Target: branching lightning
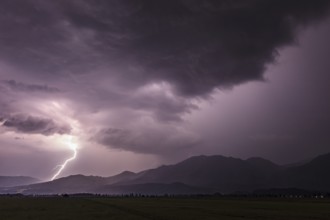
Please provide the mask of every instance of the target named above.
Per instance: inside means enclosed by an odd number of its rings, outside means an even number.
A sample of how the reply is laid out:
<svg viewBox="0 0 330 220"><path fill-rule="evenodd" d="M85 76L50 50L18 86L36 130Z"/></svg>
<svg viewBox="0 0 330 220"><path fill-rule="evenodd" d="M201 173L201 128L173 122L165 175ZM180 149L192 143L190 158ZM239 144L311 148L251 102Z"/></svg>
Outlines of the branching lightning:
<svg viewBox="0 0 330 220"><path fill-rule="evenodd" d="M37 105L37 109L42 112L49 116L55 120L64 124L70 125L71 130L69 134L61 134L57 136L53 137L53 141L56 146L60 145L69 147L72 152L72 156L67 159L61 164L57 165L53 170L58 170L50 179L51 181L59 177L60 175L70 162L76 159L79 150L78 143L78 139L81 135L81 128L80 124L78 120L74 118L74 113L70 107L70 105L64 101L52 100L53 101L42 102Z"/></svg>
<svg viewBox="0 0 330 220"><path fill-rule="evenodd" d="M69 158L62 164L60 165L55 166L60 168L58 169L57 173L51 178L51 181L57 178L60 174L65 168L69 162L75 159L77 155L77 147L76 143L73 142L72 137L71 135L69 138L70 139L64 142L68 145L69 145L70 149L73 151L73 155Z"/></svg>

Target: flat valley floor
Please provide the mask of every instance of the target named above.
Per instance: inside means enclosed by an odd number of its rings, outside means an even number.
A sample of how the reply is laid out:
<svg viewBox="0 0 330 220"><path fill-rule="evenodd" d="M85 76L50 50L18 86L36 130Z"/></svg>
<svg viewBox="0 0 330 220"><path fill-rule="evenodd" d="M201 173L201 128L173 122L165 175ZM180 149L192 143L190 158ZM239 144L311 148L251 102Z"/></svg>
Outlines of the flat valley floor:
<svg viewBox="0 0 330 220"><path fill-rule="evenodd" d="M164 219L173 220L193 220L212 219L245 220L250 219L256 220L260 219L275 220L303 220L308 219L321 220L330 219L330 199L293 199L271 198L111 198L91 197L81 198L71 197L67 198L57 197L0 197L0 220L22 220L26 219L37 220L45 219L50 220L67 219L74 220L95 219L100 220L105 219L110 220L114 219L118 220L122 219L129 220L151 219L160 220Z"/></svg>

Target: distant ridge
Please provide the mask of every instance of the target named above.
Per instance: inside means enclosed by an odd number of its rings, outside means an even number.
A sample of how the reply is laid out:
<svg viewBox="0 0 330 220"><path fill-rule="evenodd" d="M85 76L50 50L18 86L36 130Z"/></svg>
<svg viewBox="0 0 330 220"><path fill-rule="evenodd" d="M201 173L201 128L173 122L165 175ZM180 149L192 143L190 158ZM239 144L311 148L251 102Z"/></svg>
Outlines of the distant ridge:
<svg viewBox="0 0 330 220"><path fill-rule="evenodd" d="M25 185L30 184L36 183L40 182L40 180L36 178L27 176L0 176L0 187L9 187Z"/></svg>
<svg viewBox="0 0 330 220"><path fill-rule="evenodd" d="M74 175L47 182L7 188L0 193L14 193L18 192L26 194L45 194L68 193L89 193L122 194L130 193L153 194L185 194L212 193L253 192L257 190L260 192L275 192L281 192L281 189L298 189L293 192L300 192L321 191L330 192L330 154L326 154L317 157L308 162L301 165L291 166L281 166L273 163L265 159L256 157L245 160L217 155L211 156L194 156L176 164L163 166L153 169L145 170L141 172L137 173L126 171L110 177L87 176L81 175Z"/></svg>

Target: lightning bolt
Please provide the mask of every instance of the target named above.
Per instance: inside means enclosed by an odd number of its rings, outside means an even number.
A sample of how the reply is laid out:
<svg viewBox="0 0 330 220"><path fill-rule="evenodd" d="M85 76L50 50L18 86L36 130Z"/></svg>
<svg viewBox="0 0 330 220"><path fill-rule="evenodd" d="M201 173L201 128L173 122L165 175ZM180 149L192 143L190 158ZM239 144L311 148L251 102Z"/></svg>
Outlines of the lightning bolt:
<svg viewBox="0 0 330 220"><path fill-rule="evenodd" d="M52 181L58 177L65 168L69 162L75 159L76 159L77 153L77 145L73 142L72 137L73 136L70 136L68 141L65 141L69 146L73 153L73 155L71 157L64 161L64 163L60 165L55 166L60 168L58 170L55 174L51 179L51 181Z"/></svg>
<svg viewBox="0 0 330 220"><path fill-rule="evenodd" d="M58 171L50 178L50 182L55 179L60 175L70 162L76 159L79 150L78 143L78 138L81 137L81 132L82 132L80 124L78 120L74 118L75 113L70 106L70 102L66 102L65 100L52 100L48 101L42 101L36 105L36 109L41 112L49 116L55 120L63 123L69 125L71 129L70 134L63 134L52 137L52 141L56 144L55 146L59 144L61 145L68 146L72 152L72 156L67 159L61 164L57 165L52 171L56 170Z"/></svg>

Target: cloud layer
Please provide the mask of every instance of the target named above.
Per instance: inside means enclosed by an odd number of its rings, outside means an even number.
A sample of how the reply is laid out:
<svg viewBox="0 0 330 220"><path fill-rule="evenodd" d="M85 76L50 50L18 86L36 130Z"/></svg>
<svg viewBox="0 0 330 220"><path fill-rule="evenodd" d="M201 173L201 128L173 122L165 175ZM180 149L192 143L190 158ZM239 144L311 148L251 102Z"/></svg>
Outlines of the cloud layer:
<svg viewBox="0 0 330 220"><path fill-rule="evenodd" d="M9 1L2 1L1 32L6 33L0 40L2 46L1 55L2 59L20 66L45 79L49 79L84 74L93 74L100 69L106 69L105 76L111 75L121 86L136 88L154 81L165 81L170 83L178 94L191 97L207 94L215 88L232 86L251 80L261 80L266 64L273 61L278 48L294 42L296 29L300 26L320 18L327 12L329 3L325 0L312 1L303 1L293 0L284 2L255 0L249 1L206 0L202 1L151 1L147 0L131 1L47 1L32 0L23 2Z"/></svg>
<svg viewBox="0 0 330 220"><path fill-rule="evenodd" d="M22 92L41 92L52 93L59 92L59 89L47 86L47 85L29 84L27 84L15 81L16 80L5 80L1 82L3 83L3 85L12 90Z"/></svg>
<svg viewBox="0 0 330 220"><path fill-rule="evenodd" d="M43 118L25 115L11 115L9 116L5 116L1 118L0 117L0 122L2 122L2 126L3 126L9 130L15 131L20 133L33 134L52 135L57 133L58 134L68 134L70 133L70 129L69 127L57 125L52 119Z"/></svg>
<svg viewBox="0 0 330 220"><path fill-rule="evenodd" d="M192 129L189 123L189 115L203 109L203 100L210 100L215 91L228 89L247 82L264 80L264 72L268 65L276 63L278 52L286 46L296 44L297 34L304 28L315 24L328 15L330 2L326 0L293 0L285 1L267 0L129 0L79 0L75 1L57 0L2 0L0 4L0 108L1 124L5 131L30 135L40 134L48 136L71 134L76 135L91 148L100 145L113 149L120 149L137 153L165 156L194 152L195 146L204 144L202 135ZM211 116L206 115L207 120L212 120Z"/></svg>

